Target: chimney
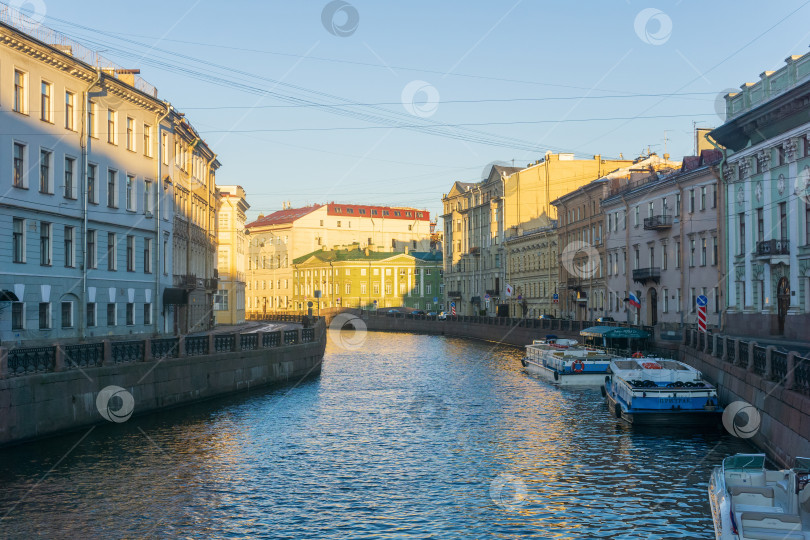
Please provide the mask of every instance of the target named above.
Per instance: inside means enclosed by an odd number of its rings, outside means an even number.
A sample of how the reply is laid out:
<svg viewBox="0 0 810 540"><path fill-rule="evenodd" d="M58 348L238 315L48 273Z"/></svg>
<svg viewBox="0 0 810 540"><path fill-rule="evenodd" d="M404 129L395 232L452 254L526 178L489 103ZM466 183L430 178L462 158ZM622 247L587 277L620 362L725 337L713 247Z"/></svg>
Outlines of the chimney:
<svg viewBox="0 0 810 540"><path fill-rule="evenodd" d="M369 257L370 253L369 249L367 246L364 250L364 253L366 257Z"/></svg>
<svg viewBox="0 0 810 540"><path fill-rule="evenodd" d="M405 254L408 254L409 252L409 247L407 246L405 246L404 250Z"/></svg>

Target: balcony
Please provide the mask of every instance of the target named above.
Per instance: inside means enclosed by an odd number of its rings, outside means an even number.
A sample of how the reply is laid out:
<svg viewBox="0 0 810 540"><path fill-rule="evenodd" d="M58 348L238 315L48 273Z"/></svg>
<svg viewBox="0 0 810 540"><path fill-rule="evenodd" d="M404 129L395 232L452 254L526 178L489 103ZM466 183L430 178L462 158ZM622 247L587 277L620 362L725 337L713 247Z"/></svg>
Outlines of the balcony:
<svg viewBox="0 0 810 540"><path fill-rule="evenodd" d="M480 256L480 247L471 247L469 250L469 254L476 256Z"/></svg>
<svg viewBox="0 0 810 540"><path fill-rule="evenodd" d="M214 278L210 278L205 280L205 289L210 290L214 290L214 291L218 290L218 278L216 277Z"/></svg>
<svg viewBox="0 0 810 540"><path fill-rule="evenodd" d="M776 240L775 239L757 242L756 249L756 255L760 257L768 257L778 255L789 255L789 240L784 239L782 240Z"/></svg>
<svg viewBox="0 0 810 540"><path fill-rule="evenodd" d="M461 292L459 291L449 291L446 295L450 298L461 298L462 296Z"/></svg>
<svg viewBox="0 0 810 540"><path fill-rule="evenodd" d="M583 279L576 277L569 277L566 282L568 289L578 291L582 290L582 283Z"/></svg>
<svg viewBox="0 0 810 540"><path fill-rule="evenodd" d="M495 297L499 295L499 293L498 289L489 289L484 292L492 297Z"/></svg>
<svg viewBox="0 0 810 540"><path fill-rule="evenodd" d="M660 267L649 267L647 268L641 268L633 270L633 281L638 282L644 284L648 282L660 283L661 271Z"/></svg>
<svg viewBox="0 0 810 540"><path fill-rule="evenodd" d="M662 230L671 228L673 223L673 216L667 215L658 215L650 217L644 219L643 226L644 230Z"/></svg>
<svg viewBox="0 0 810 540"><path fill-rule="evenodd" d="M194 290L197 286L197 277L194 275L173 275L173 281L174 287L181 288L188 290Z"/></svg>

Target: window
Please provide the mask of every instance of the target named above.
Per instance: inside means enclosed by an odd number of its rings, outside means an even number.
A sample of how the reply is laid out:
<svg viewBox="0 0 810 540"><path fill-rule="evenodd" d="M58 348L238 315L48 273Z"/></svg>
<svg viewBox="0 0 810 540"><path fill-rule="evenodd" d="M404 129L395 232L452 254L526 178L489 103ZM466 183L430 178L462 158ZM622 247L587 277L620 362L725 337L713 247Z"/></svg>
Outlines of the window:
<svg viewBox="0 0 810 540"><path fill-rule="evenodd" d="M97 189L96 184L97 166L93 164L88 164L87 171L87 203L97 204Z"/></svg>
<svg viewBox="0 0 810 540"><path fill-rule="evenodd" d="M714 266L717 265L718 257L718 241L716 236L712 236L712 262L710 263Z"/></svg>
<svg viewBox="0 0 810 540"><path fill-rule="evenodd" d="M700 189L700 210L705 210L706 208L706 202L707 190L706 186L702 186Z"/></svg>
<svg viewBox="0 0 810 540"><path fill-rule="evenodd" d="M689 190L689 213L693 213L695 210L695 189L693 188Z"/></svg>
<svg viewBox="0 0 810 540"><path fill-rule="evenodd" d="M763 208L757 208L756 212L757 214L757 241L765 241L764 232L764 223Z"/></svg>
<svg viewBox="0 0 810 540"><path fill-rule="evenodd" d="M677 193L676 196L676 207L675 214L676 216L680 216L681 212L681 193Z"/></svg>
<svg viewBox="0 0 810 540"><path fill-rule="evenodd" d="M634 209L634 225L637 227L639 224L639 206L636 206Z"/></svg>
<svg viewBox="0 0 810 540"><path fill-rule="evenodd" d="M88 103L87 116L87 128L88 136L95 138L99 137L97 136L96 122L96 104L93 102Z"/></svg>
<svg viewBox="0 0 810 540"><path fill-rule="evenodd" d="M214 298L214 304L213 309L216 311L228 311L228 289L223 289L218 291Z"/></svg>
<svg viewBox="0 0 810 540"><path fill-rule="evenodd" d="M24 302L12 302L12 330L24 330L25 317Z"/></svg>
<svg viewBox="0 0 810 540"><path fill-rule="evenodd" d="M787 209L786 202L779 203L780 223L780 240L788 240L788 230L787 213Z"/></svg>
<svg viewBox="0 0 810 540"><path fill-rule="evenodd" d="M117 261L116 257L117 249L117 245L116 234L112 232L107 233L107 269L110 271L115 271L117 268Z"/></svg>
<svg viewBox="0 0 810 540"><path fill-rule="evenodd" d="M431 283L427 283L426 285L425 294L429 295L432 294L432 285Z"/></svg>
<svg viewBox="0 0 810 540"><path fill-rule="evenodd" d="M689 239L690 245L690 254L689 263L690 267L694 267L695 265L696 246L696 242L694 238Z"/></svg>
<svg viewBox="0 0 810 540"><path fill-rule="evenodd" d="M107 192L108 198L108 207L113 208L117 208L118 197L117 190L117 171L112 170L108 170Z"/></svg>
<svg viewBox="0 0 810 540"><path fill-rule="evenodd" d="M97 234L96 230L89 229L87 232L87 265L88 269L95 269L97 266L96 248L97 240Z"/></svg>
<svg viewBox="0 0 810 540"><path fill-rule="evenodd" d="M113 144L117 144L117 112L112 109L108 109L107 121L108 143Z"/></svg>
<svg viewBox="0 0 810 540"><path fill-rule="evenodd" d="M65 97L65 128L76 132L75 111L75 94L66 90Z"/></svg>
<svg viewBox="0 0 810 540"><path fill-rule="evenodd" d="M144 273L152 273L152 260L151 256L152 246L152 239L146 238L144 241L144 249L143 253L144 261Z"/></svg>
<svg viewBox="0 0 810 540"><path fill-rule="evenodd" d="M163 271L164 275L168 274L168 251L169 235L164 233L163 244L163 258L162 256L163 264Z"/></svg>
<svg viewBox="0 0 810 540"><path fill-rule="evenodd" d="M73 302L61 302L61 328L73 328Z"/></svg>
<svg viewBox="0 0 810 540"><path fill-rule="evenodd" d="M690 313L694 313L696 308L695 303L696 295L695 288L691 288L690 290L689 299L689 311Z"/></svg>
<svg viewBox="0 0 810 540"><path fill-rule="evenodd" d="M676 240L675 245L675 268L677 269L681 268L682 257L681 252L681 242Z"/></svg>
<svg viewBox="0 0 810 540"><path fill-rule="evenodd" d="M39 192L48 194L52 193L50 180L51 174L51 162L52 152L42 149L40 150L40 181Z"/></svg>
<svg viewBox="0 0 810 540"><path fill-rule="evenodd" d="M107 303L107 326L117 326L117 311L115 303Z"/></svg>
<svg viewBox="0 0 810 540"><path fill-rule="evenodd" d="M50 303L44 302L39 304L39 329L51 329L51 308Z"/></svg>
<svg viewBox="0 0 810 540"><path fill-rule="evenodd" d="M638 247L634 247L634 269L639 269L640 267L640 253Z"/></svg>
<svg viewBox="0 0 810 540"><path fill-rule="evenodd" d="M152 157L152 128L149 124L144 124L143 131L143 149L144 155L148 157Z"/></svg>
<svg viewBox="0 0 810 540"><path fill-rule="evenodd" d="M152 183L150 180L146 180L144 186L144 213L148 215L152 215Z"/></svg>
<svg viewBox="0 0 810 540"><path fill-rule="evenodd" d="M701 251L700 262L701 266L706 266L707 262L707 239L702 237L701 242Z"/></svg>
<svg viewBox="0 0 810 540"><path fill-rule="evenodd" d="M717 197L718 193L717 184L713 184L712 187L712 204L711 208L713 208L713 209L717 207Z"/></svg>
<svg viewBox="0 0 810 540"><path fill-rule="evenodd" d="M41 81L41 120L48 122L52 122L52 84L44 81Z"/></svg>
<svg viewBox="0 0 810 540"><path fill-rule="evenodd" d="M65 159L64 182L64 197L70 199L76 199L76 189L77 187L74 181L75 164L76 160L74 158L66 157Z"/></svg>
<svg viewBox="0 0 810 540"><path fill-rule="evenodd" d="M126 182L126 209L130 211L136 211L135 204L135 177L132 175L127 175Z"/></svg>
<svg viewBox="0 0 810 540"><path fill-rule="evenodd" d="M126 326L132 326L135 324L134 319L134 307L135 307L134 303L126 303Z"/></svg>
<svg viewBox="0 0 810 540"><path fill-rule="evenodd" d="M126 257L127 271L131 272L135 271L135 263L134 256L135 244L135 240L134 236L128 235L126 238Z"/></svg>
<svg viewBox="0 0 810 540"><path fill-rule="evenodd" d="M97 324L97 314L96 303L86 303L86 327L95 327Z"/></svg>
<svg viewBox="0 0 810 540"><path fill-rule="evenodd" d="M152 303L144 303L143 308L143 325L152 325Z"/></svg>
<svg viewBox="0 0 810 540"><path fill-rule="evenodd" d="M75 261L74 238L75 228L71 226L64 226L64 239L65 267L75 267Z"/></svg>
<svg viewBox="0 0 810 540"><path fill-rule="evenodd" d="M27 83L27 74L19 70L15 70L14 75L14 101L13 110L20 113L27 114L27 93L26 89Z"/></svg>
<svg viewBox="0 0 810 540"><path fill-rule="evenodd" d="M738 254L742 256L745 252L745 212L738 213L739 235Z"/></svg>
<svg viewBox="0 0 810 540"><path fill-rule="evenodd" d="M662 247L662 270L666 270L668 267L668 255L667 244L663 244Z"/></svg>
<svg viewBox="0 0 810 540"><path fill-rule="evenodd" d="M43 266L51 266L51 224L47 222L40 222L40 264Z"/></svg>
<svg viewBox="0 0 810 540"><path fill-rule="evenodd" d="M364 295L367 294L367 284L364 282L363 281L360 285L360 294Z"/></svg>
<svg viewBox="0 0 810 540"><path fill-rule="evenodd" d="M24 161L26 146L20 143L14 143L13 154L13 187L23 188L27 187L25 184L25 176Z"/></svg>
<svg viewBox="0 0 810 540"><path fill-rule="evenodd" d="M351 294L351 283L346 283L345 286L345 294L347 295Z"/></svg>
<svg viewBox="0 0 810 540"><path fill-rule="evenodd" d="M135 151L135 122L133 118L127 117L126 120L126 147L128 150Z"/></svg>
<svg viewBox="0 0 810 540"><path fill-rule="evenodd" d="M663 300L662 305L662 312L664 313L668 313L669 309L669 296L668 291L665 287L662 291Z"/></svg>
<svg viewBox="0 0 810 540"><path fill-rule="evenodd" d="M386 283L385 286L385 294L387 295L391 295L392 293L392 286L390 283Z"/></svg>
<svg viewBox="0 0 810 540"><path fill-rule="evenodd" d="M720 313L720 302L719 287L714 287L713 292L714 292L715 308L715 313Z"/></svg>
<svg viewBox="0 0 810 540"><path fill-rule="evenodd" d="M13 218L13 262L18 263L25 263L25 220L21 218Z"/></svg>
<svg viewBox="0 0 810 540"><path fill-rule="evenodd" d="M167 133L161 133L161 148L162 160L164 165L169 165L169 142Z"/></svg>
<svg viewBox="0 0 810 540"><path fill-rule="evenodd" d="M683 309L682 298L682 292L681 288L677 288L677 310L680 311Z"/></svg>
<svg viewBox="0 0 810 540"><path fill-rule="evenodd" d="M653 217L654 213L654 201L650 201L648 204L648 217Z"/></svg>

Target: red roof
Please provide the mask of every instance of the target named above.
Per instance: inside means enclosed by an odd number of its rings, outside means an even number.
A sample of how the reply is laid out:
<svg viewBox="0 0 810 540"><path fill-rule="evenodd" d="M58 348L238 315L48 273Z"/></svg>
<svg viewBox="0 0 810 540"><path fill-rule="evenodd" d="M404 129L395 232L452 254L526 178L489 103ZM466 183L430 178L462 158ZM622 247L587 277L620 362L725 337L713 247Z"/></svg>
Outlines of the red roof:
<svg viewBox="0 0 810 540"><path fill-rule="evenodd" d="M362 205L352 205L331 203L327 205L327 215L334 216L369 218L401 219L406 220L430 221L429 212L425 210L419 210L415 208L403 207L370 206Z"/></svg>
<svg viewBox="0 0 810 540"><path fill-rule="evenodd" d="M253 222L246 225L246 228L274 225L288 223L290 223L315 211L321 208L324 205L314 205L311 206L293 209L280 210L260 218Z"/></svg>

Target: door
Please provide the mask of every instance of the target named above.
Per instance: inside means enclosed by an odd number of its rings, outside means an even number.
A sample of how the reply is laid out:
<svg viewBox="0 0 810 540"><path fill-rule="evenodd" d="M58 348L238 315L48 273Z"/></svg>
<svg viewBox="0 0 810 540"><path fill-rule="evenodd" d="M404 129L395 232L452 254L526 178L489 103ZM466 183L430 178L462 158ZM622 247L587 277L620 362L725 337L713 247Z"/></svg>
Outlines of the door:
<svg viewBox="0 0 810 540"><path fill-rule="evenodd" d="M649 325L653 326L657 324L657 291L654 287L648 290L648 315L647 320L649 321Z"/></svg>
<svg viewBox="0 0 810 540"><path fill-rule="evenodd" d="M788 278L782 277L779 281L777 286L778 332L782 336L784 333L785 320L790 303L790 287Z"/></svg>

